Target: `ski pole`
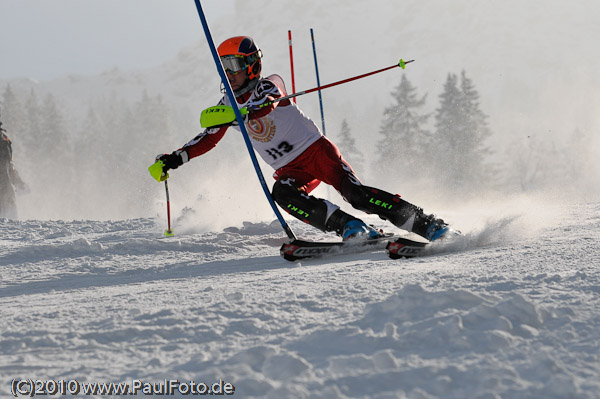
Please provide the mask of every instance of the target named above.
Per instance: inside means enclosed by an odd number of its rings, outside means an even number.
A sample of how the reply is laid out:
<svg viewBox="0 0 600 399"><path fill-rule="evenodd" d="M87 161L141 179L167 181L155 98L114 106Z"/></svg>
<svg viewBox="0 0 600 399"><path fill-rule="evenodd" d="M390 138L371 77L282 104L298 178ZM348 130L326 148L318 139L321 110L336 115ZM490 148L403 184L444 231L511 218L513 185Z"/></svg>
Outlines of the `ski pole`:
<svg viewBox="0 0 600 399"><path fill-rule="evenodd" d="M369 76L398 67L405 69L406 64L414 62L414 60L405 61L401 58L399 63L391 66L367 73L332 83L295 93L266 102L256 107L238 109L243 116L250 111L254 111L281 101L292 99L299 96L321 90L338 85ZM216 105L208 108L202 111L200 119L201 127L206 128L229 125L236 120L237 117L233 107L224 105Z"/></svg>
<svg viewBox="0 0 600 399"><path fill-rule="evenodd" d="M164 180L165 186L166 195L167 207L167 215L168 229L164 232L165 236L173 236L174 234L171 228L170 206L168 183L166 179Z"/></svg>
<svg viewBox="0 0 600 399"><path fill-rule="evenodd" d="M164 172L164 163L161 159L152 164L148 169L152 177L158 181L164 181L165 185L166 196L167 206L167 229L164 234L167 236L174 236L173 232L171 228L170 207L170 200L169 195L168 184L167 179L169 178L169 174Z"/></svg>
<svg viewBox="0 0 600 399"><path fill-rule="evenodd" d="M241 132L259 181L267 199L282 227L290 239L295 239L296 237L294 233L283 217L272 197L259 164L247 131L242 114L241 110L238 108L234 93L228 80L225 71L221 62L215 45L203 10L201 5L200 0L195 0L196 7L202 24L209 47L214 59L218 73L222 81L227 95L232 107L228 107L234 112L235 117L232 121L237 119Z"/></svg>
<svg viewBox="0 0 600 399"><path fill-rule="evenodd" d="M303 91L298 92L293 94L275 99L272 101L261 105L261 108L272 104L278 102L294 98L295 97L311 93L352 81L360 79L369 76L392 69L398 67L405 69L406 64L414 62L415 60L404 61L403 59L400 59L399 63L391 66L367 73L335 82Z"/></svg>

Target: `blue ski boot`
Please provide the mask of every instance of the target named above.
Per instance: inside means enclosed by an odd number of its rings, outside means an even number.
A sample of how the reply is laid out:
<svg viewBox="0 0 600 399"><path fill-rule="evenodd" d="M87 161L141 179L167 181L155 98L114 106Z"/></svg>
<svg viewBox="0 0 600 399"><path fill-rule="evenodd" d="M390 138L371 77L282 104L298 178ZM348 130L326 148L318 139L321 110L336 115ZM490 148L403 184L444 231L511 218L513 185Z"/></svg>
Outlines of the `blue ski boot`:
<svg viewBox="0 0 600 399"><path fill-rule="evenodd" d="M432 220L425 233L425 238L430 241L434 241L443 238L448 232L450 230L447 224L440 219Z"/></svg>
<svg viewBox="0 0 600 399"><path fill-rule="evenodd" d="M367 225L360 220L356 219L350 221L346 223L343 229L342 236L343 241L345 241L358 238L368 240L380 238L384 236L382 233L371 227Z"/></svg>

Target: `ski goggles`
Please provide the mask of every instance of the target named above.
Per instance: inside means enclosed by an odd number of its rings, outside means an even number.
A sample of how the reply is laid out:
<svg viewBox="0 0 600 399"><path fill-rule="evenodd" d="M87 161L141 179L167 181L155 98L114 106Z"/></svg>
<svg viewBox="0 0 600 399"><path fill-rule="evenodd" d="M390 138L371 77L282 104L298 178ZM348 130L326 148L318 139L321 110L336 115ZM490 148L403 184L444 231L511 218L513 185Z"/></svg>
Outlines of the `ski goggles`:
<svg viewBox="0 0 600 399"><path fill-rule="evenodd" d="M262 55L260 49L258 52L253 54L249 56L239 55L228 55L220 57L223 66L226 72L236 74L254 64Z"/></svg>
<svg viewBox="0 0 600 399"><path fill-rule="evenodd" d="M248 67L248 65L246 61L246 57L238 55L230 55L221 57L221 61L225 71L234 74L236 74Z"/></svg>

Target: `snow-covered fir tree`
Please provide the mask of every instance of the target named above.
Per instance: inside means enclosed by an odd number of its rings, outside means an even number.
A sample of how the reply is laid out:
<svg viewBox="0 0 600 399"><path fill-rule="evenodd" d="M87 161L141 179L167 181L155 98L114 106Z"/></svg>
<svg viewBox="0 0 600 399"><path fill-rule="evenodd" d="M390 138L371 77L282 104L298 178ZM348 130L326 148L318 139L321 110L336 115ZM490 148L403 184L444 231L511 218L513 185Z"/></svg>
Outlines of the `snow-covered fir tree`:
<svg viewBox="0 0 600 399"><path fill-rule="evenodd" d="M429 159L430 163L435 166L435 177L439 186L447 189L458 190L469 188L481 188L491 183L493 173L486 161L491 152L486 145L486 141L491 135L486 120L487 116L481 111L479 104L479 95L472 82L463 70L460 81L455 74L449 74L444 85L444 89L440 97L440 107L436 110L435 121L436 130L431 142L432 155Z"/></svg>
<svg viewBox="0 0 600 399"><path fill-rule="evenodd" d="M384 110L383 121L379 132L383 137L377 144L378 156L376 160L378 165L385 165L405 176L411 176L416 178L425 174L427 165L423 160L428 150L427 145L430 135L426 127L430 115L423 111L427 95L419 96L416 89L403 74L401 81L392 93L393 104Z"/></svg>
<svg viewBox="0 0 600 399"><path fill-rule="evenodd" d="M2 128L6 129L9 136L13 142L13 149L15 149L15 143L23 139L24 132L27 128L27 119L23 109L22 101L18 97L14 90L12 89L11 85L7 85L3 92L0 111L1 113L1 120L3 124Z"/></svg>
<svg viewBox="0 0 600 399"><path fill-rule="evenodd" d="M31 90L25 101L24 109L27 121L27 128L24 134L23 144L29 151L36 146L36 143L40 140L43 133L42 131L41 108L37 93L33 88Z"/></svg>

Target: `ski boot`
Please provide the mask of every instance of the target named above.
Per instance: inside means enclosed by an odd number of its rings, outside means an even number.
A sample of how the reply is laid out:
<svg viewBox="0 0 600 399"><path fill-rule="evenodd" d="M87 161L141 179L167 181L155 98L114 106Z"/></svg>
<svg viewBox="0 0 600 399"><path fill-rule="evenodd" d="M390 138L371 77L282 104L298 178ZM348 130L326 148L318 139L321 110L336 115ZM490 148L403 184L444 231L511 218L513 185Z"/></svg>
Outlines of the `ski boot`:
<svg viewBox="0 0 600 399"><path fill-rule="evenodd" d="M442 238L448 233L450 229L447 224L440 219L434 219L428 227L425 233L425 238L432 242Z"/></svg>
<svg viewBox="0 0 600 399"><path fill-rule="evenodd" d="M441 219L432 214L428 215L421 212L416 213L414 222L410 230L431 242L441 239L450 231L449 225Z"/></svg>
<svg viewBox="0 0 600 399"><path fill-rule="evenodd" d="M371 227L367 225L360 220L356 219L350 221L344 225L342 236L343 241L347 241L353 239L363 239L368 240L377 239L383 237L383 233L382 233Z"/></svg>

